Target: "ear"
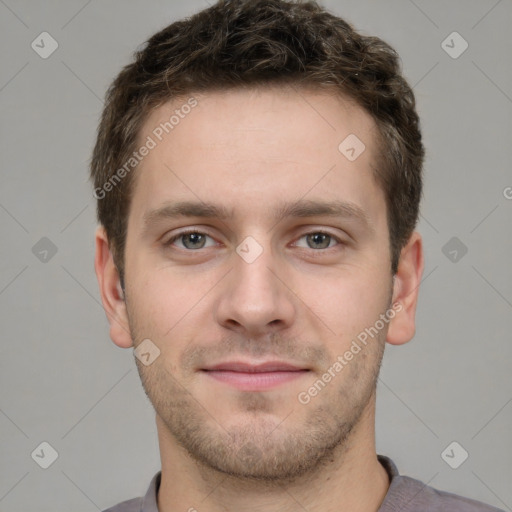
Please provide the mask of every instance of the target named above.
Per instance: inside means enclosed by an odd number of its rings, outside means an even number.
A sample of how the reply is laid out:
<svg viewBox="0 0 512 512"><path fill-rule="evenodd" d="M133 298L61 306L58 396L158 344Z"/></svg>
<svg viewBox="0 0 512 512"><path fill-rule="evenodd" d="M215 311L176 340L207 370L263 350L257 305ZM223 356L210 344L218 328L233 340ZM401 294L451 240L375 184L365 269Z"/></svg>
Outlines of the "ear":
<svg viewBox="0 0 512 512"><path fill-rule="evenodd" d="M120 282L119 274L109 247L108 239L105 230L103 226L99 226L96 231L95 238L95 270L99 285L102 303L108 320L110 324L110 337L115 344L122 348L129 348L133 345L130 333L128 319L124 297Z"/></svg>
<svg viewBox="0 0 512 512"><path fill-rule="evenodd" d="M392 304L398 305L394 308L397 312L395 316L390 322L387 335L387 342L394 345L401 345L411 340L415 333L415 314L419 291L419 287L424 267L424 259L421 235L417 232L413 232L408 242L401 252L397 273L395 275L394 279Z"/></svg>

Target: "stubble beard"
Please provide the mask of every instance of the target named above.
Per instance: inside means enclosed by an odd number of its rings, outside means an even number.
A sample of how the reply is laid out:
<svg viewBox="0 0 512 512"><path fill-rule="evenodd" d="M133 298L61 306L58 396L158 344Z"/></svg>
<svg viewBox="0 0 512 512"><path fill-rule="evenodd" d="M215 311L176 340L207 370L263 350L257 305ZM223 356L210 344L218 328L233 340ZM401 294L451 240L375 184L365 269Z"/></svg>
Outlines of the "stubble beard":
<svg viewBox="0 0 512 512"><path fill-rule="evenodd" d="M375 402L375 391L384 349L385 337L380 333L308 404L300 404L294 394L291 403L275 405L264 393L244 393L237 404L238 410L250 415L252 420L229 424L229 418L215 418L208 412L208 404L200 403L163 365L164 357L160 357L150 366L146 367L136 359L137 366L144 390L168 432L199 466L240 480L265 482L275 484L292 483L298 479L316 474L326 465L342 458L350 443L351 434L355 431L364 414ZM132 339L139 339L136 332L132 332Z"/></svg>

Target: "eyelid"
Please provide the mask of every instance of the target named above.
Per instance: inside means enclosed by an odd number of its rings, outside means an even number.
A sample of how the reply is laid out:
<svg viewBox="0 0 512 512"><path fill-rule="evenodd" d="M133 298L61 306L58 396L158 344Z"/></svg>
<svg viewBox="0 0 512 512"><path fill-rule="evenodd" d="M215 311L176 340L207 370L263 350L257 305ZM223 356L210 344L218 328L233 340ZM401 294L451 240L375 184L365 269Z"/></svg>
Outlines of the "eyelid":
<svg viewBox="0 0 512 512"><path fill-rule="evenodd" d="M199 228L189 228L175 234L170 237L163 245L166 247L171 246L178 239L183 236L190 234L196 234L205 235L213 239L215 238L205 230L197 229ZM190 252L194 250L184 249ZM198 251L199 249L195 250Z"/></svg>
<svg viewBox="0 0 512 512"><path fill-rule="evenodd" d="M338 243L334 246L325 248L326 249L314 249L303 247L298 247L301 249L308 249L317 252L325 252L338 246L342 245L346 245L346 243L343 239L327 230L323 229L314 229L303 233L297 237L297 241L308 235L315 234L322 234L327 235L336 241ZM294 241L294 246L296 243Z"/></svg>

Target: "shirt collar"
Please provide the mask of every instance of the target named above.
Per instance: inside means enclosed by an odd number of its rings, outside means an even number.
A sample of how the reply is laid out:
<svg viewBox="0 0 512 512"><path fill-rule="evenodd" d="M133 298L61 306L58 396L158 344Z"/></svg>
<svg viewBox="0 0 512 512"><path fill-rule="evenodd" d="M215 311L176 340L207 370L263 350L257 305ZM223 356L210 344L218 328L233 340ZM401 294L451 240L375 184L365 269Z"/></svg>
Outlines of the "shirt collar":
<svg viewBox="0 0 512 512"><path fill-rule="evenodd" d="M381 455L377 455L379 461L383 466L387 472L389 477L390 483L388 490L377 512L393 512L402 509L404 505L403 501L404 489L404 477L400 475L396 465L389 457Z"/></svg>
<svg viewBox="0 0 512 512"><path fill-rule="evenodd" d="M160 485L161 479L161 470L154 475L151 481L148 489L142 501L141 505L140 512L158 512L157 501L157 496Z"/></svg>

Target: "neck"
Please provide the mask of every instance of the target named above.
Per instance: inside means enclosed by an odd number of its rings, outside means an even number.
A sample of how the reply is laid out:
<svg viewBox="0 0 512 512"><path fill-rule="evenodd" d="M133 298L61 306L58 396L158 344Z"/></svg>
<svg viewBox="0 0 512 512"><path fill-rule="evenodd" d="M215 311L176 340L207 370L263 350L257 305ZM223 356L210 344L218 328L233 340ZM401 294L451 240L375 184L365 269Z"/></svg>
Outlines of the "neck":
<svg viewBox="0 0 512 512"><path fill-rule="evenodd" d="M175 440L157 414L157 420L162 466L162 475L158 498L159 512L174 512L180 510L197 510L203 512L219 512L227 510L241 510L252 512L264 510L268 512L291 512L303 507L310 512L377 512L387 492L390 483L386 470L378 461L375 449L374 418L375 408L374 396L345 444L332 452L332 457L313 473L291 482L269 482L243 480L221 473L196 462Z"/></svg>

